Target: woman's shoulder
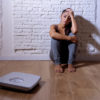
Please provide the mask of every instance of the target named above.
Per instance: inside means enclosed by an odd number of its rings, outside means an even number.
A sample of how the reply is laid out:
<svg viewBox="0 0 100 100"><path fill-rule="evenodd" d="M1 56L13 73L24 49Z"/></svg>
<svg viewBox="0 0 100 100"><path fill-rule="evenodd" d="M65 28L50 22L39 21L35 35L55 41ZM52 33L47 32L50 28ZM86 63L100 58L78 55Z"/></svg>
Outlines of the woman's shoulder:
<svg viewBox="0 0 100 100"><path fill-rule="evenodd" d="M57 30L58 24L53 24L49 27L52 29L53 29Z"/></svg>
<svg viewBox="0 0 100 100"><path fill-rule="evenodd" d="M49 27L57 27L59 25L57 24L53 24Z"/></svg>

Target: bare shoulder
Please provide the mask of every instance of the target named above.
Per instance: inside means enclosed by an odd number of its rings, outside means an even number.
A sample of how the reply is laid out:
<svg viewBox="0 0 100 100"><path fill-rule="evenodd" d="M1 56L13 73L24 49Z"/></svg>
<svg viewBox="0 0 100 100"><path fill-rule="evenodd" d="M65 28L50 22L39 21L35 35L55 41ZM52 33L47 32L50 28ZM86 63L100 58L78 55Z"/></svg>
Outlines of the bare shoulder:
<svg viewBox="0 0 100 100"><path fill-rule="evenodd" d="M49 27L52 29L55 29L57 25L58 24L53 24Z"/></svg>
<svg viewBox="0 0 100 100"><path fill-rule="evenodd" d="M52 36L56 31L56 25L54 24L50 26L50 31L49 31L51 38Z"/></svg>

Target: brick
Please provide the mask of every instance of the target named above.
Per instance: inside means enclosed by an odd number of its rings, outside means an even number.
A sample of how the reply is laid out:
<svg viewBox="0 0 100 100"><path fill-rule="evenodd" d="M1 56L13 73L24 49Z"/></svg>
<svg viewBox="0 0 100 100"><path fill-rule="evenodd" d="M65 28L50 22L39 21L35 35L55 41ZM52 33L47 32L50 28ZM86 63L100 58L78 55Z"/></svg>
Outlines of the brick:
<svg viewBox="0 0 100 100"><path fill-rule="evenodd" d="M85 20L83 21L79 19L77 19L79 26L79 34L78 36L79 40L82 40L82 42L79 42L78 52L79 51L83 53L86 51L84 47L83 47L87 41L88 38L90 42L91 41L90 37L86 37L82 34L90 34L91 31L93 27L89 27L89 24L85 24L87 23L85 21L89 21L89 23L91 23L95 24L95 0L12 0L13 14L13 20L14 24L13 24L14 42L15 40L14 49L18 49L17 52L14 53L19 54L27 55L42 54L48 54L48 53L50 49L50 39L49 33L50 25L59 23L60 19L60 15L63 9L70 8L74 9L75 15L83 16L81 17ZM28 50L30 49L35 49L33 50ZM82 39L79 37L83 37ZM84 26L84 31L83 29ZM80 54L81 56L81 53Z"/></svg>

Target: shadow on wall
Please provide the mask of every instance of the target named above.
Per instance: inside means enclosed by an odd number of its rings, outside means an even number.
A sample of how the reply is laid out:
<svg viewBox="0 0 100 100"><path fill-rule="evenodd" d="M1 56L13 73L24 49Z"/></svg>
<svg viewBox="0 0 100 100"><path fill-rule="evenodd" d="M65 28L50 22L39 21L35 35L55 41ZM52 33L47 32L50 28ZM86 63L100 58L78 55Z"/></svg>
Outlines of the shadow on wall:
<svg viewBox="0 0 100 100"><path fill-rule="evenodd" d="M79 43L78 41L78 45L76 53L76 60L80 61L78 60L82 61L85 60L83 61L87 60L85 61L98 61L100 58L100 34L98 30L94 24L93 24L89 21L85 19L81 16L76 16L75 18L77 22L78 26L78 31L77 35Z"/></svg>

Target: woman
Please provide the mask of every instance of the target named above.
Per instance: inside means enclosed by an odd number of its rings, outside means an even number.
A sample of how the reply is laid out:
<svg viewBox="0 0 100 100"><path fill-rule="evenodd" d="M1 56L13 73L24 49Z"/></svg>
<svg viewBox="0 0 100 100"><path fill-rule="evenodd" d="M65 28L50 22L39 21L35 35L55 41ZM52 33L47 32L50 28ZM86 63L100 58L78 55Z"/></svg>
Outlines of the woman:
<svg viewBox="0 0 100 100"><path fill-rule="evenodd" d="M73 13L72 9L68 8L64 10L63 9L61 16L61 20L59 24L55 25L51 25L50 28L50 33L49 31L51 38L51 51L53 59L54 62L56 66L55 67L55 71L58 72L62 73L63 72L63 68L62 65L64 64L68 64L68 71L71 72L75 72L76 70L74 66L73 65L75 51L77 39L75 35L76 35L78 29L77 28L77 24L74 17L74 13Z"/></svg>

